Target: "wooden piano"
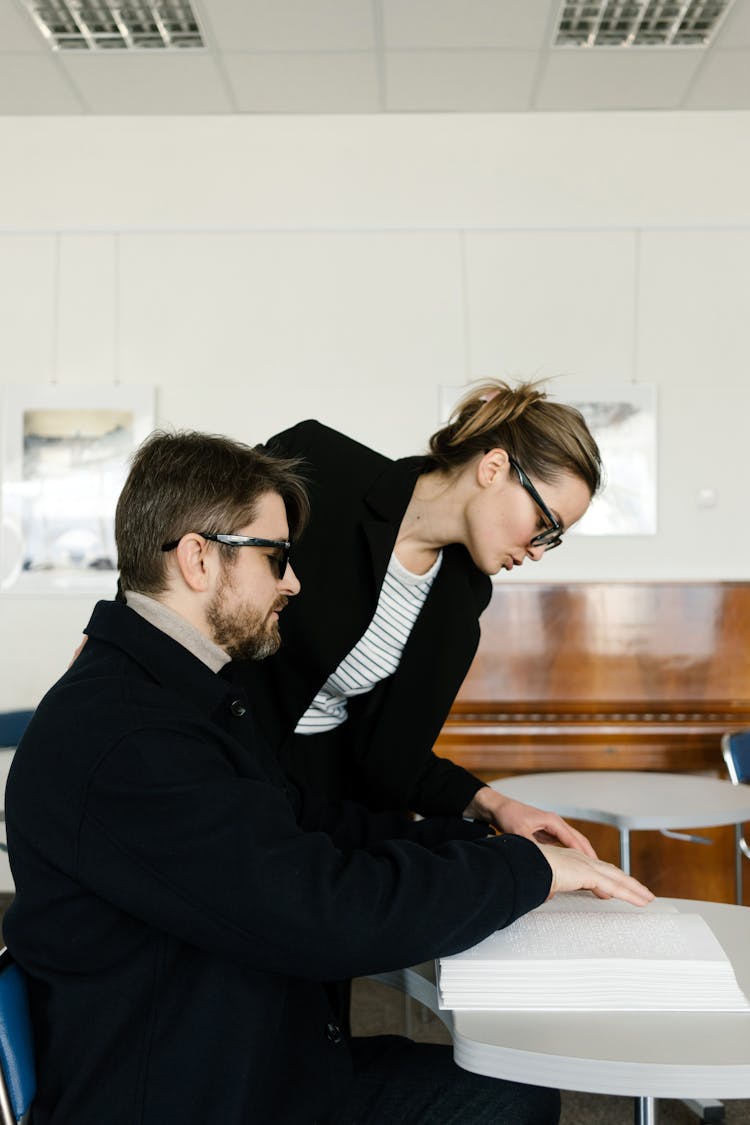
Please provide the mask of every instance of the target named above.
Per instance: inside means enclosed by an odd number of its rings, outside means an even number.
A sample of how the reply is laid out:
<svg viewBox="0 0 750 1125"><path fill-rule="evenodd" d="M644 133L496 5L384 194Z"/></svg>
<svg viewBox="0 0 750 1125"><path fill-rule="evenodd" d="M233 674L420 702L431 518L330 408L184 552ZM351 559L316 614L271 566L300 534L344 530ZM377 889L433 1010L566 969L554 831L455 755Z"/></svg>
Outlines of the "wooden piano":
<svg viewBox="0 0 750 1125"><path fill-rule="evenodd" d="M515 773L571 769L659 770L725 776L719 742L724 731L750 727L750 582L631 582L541 585L499 582L483 618L481 645L438 741L436 751L489 780ZM632 834L632 870L660 894L733 902L733 833L731 827L696 831L715 840L711 847L672 840L652 831ZM579 823L604 859L617 860L617 833L606 827Z"/></svg>

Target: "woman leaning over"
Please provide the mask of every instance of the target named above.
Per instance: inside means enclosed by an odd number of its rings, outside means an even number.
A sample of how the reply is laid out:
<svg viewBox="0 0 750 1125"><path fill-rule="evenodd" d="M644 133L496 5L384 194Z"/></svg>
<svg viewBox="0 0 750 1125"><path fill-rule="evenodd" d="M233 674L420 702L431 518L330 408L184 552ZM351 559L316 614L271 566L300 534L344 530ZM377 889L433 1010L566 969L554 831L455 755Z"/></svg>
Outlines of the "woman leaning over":
<svg viewBox="0 0 750 1125"><path fill-rule="evenodd" d="M272 452L302 460L313 509L308 530L292 552L303 590L283 611L281 648L275 656L249 668L260 719L291 776L335 799L353 797L375 809L401 808L427 815L465 815L493 822L500 830L593 852L587 840L557 816L503 797L464 769L433 754L433 746L480 642L478 618L491 599L491 574L542 559L585 512L601 481L599 449L578 410L549 399L537 383L512 386L489 380L467 392L447 424L430 437L428 454L394 461L315 421L302 422L267 442Z"/></svg>

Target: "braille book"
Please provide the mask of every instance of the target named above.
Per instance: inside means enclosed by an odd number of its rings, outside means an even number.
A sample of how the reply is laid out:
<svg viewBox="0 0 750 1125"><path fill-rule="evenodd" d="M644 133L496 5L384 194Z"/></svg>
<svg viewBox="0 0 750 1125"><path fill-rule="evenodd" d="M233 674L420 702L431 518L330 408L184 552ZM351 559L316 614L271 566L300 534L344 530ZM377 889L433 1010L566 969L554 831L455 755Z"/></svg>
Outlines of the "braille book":
<svg viewBox="0 0 750 1125"><path fill-rule="evenodd" d="M600 900L584 894L560 895L462 953L440 959L438 969L440 1007L455 1010L495 1009L572 1011L577 1010L748 1011L750 1004L739 986L726 953L703 917L656 904L642 910L616 900Z"/></svg>

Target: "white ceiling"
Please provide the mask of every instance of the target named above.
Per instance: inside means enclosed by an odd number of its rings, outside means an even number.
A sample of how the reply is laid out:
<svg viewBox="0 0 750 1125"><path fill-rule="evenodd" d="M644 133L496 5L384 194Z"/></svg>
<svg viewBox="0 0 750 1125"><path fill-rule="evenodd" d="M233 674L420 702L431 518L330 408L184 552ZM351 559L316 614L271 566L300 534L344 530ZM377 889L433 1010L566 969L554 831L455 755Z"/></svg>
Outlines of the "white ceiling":
<svg viewBox="0 0 750 1125"><path fill-rule="evenodd" d="M204 51L52 52L19 0L0 0L0 114L151 114L350 113L750 109L750 0L737 0L709 48L551 49L560 0L192 0L208 48Z"/></svg>

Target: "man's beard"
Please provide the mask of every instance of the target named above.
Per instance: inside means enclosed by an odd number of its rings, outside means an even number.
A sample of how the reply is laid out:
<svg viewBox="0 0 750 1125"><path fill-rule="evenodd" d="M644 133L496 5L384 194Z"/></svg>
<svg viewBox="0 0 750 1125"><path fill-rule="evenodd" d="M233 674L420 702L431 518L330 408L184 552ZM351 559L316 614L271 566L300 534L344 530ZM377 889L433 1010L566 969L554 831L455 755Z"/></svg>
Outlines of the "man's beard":
<svg viewBox="0 0 750 1125"><path fill-rule="evenodd" d="M225 573L213 599L207 609L207 622L211 629L214 642L234 660L262 660L276 652L280 646L281 640L277 621L271 621L249 602L231 609L226 608L226 591L233 589L230 573ZM273 608L280 609L286 604L286 598L281 598Z"/></svg>

